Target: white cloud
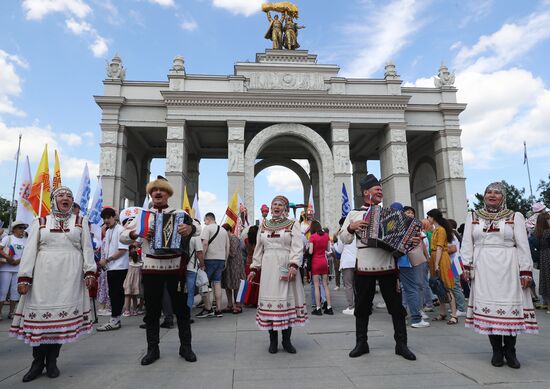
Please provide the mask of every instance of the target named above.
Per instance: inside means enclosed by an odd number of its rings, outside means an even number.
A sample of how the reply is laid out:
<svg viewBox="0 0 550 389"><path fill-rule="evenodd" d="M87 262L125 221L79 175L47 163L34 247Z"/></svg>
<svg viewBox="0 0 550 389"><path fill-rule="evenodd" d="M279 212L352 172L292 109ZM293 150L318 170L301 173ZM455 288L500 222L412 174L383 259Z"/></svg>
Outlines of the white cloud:
<svg viewBox="0 0 550 389"><path fill-rule="evenodd" d="M203 218L206 213L211 212L215 214L217 222L220 223L223 219L223 217L227 208L227 202L222 200L218 199L216 194L206 191L199 190L199 209ZM194 201L191 198L190 201Z"/></svg>
<svg viewBox="0 0 550 389"><path fill-rule="evenodd" d="M355 46L351 52L357 53L352 61L345 69L345 77L370 77L383 67L384 63L397 54L403 47L407 45L409 36L422 26L422 22L417 19L418 14L425 6L427 2L412 0L394 0L382 8L365 10L363 19L351 25L346 29L350 40L354 40Z"/></svg>
<svg viewBox="0 0 550 389"><path fill-rule="evenodd" d="M464 46L459 43L454 43L454 47L461 47L455 59L455 64L457 68L467 68L481 72L488 72L502 69L531 50L540 42L550 37L550 10L545 10L547 11L534 13L525 19L517 23L509 23L505 24L497 31L490 35L481 36L477 42L471 47Z"/></svg>
<svg viewBox="0 0 550 389"><path fill-rule="evenodd" d="M180 27L184 30L189 31L193 31L197 29L198 27L198 23L193 19L184 19L181 24Z"/></svg>
<svg viewBox="0 0 550 389"><path fill-rule="evenodd" d="M78 146L82 144L82 136L79 135L75 133L60 133L59 135L61 140L65 143L71 146Z"/></svg>
<svg viewBox="0 0 550 389"><path fill-rule="evenodd" d="M60 159L62 180L65 178L73 179L77 179L81 178L84 168L85 164L88 164L89 173L92 180L99 175L99 163L91 160L83 159L70 156L64 156L60 154Z"/></svg>
<svg viewBox="0 0 550 389"><path fill-rule="evenodd" d="M174 0L149 0L149 2L155 4L165 7L171 7L175 6Z"/></svg>
<svg viewBox="0 0 550 389"><path fill-rule="evenodd" d="M98 35L95 39L94 41L89 47L93 53L95 57L99 57L97 58L103 57L107 54L108 50L108 46L107 41L106 39Z"/></svg>
<svg viewBox="0 0 550 389"><path fill-rule="evenodd" d="M28 20L40 20L49 13L54 13L59 12L73 15L79 18L85 18L92 10L84 1L80 0L23 0L22 6Z"/></svg>
<svg viewBox="0 0 550 389"><path fill-rule="evenodd" d="M10 54L0 49L0 114L5 113L20 116L25 116L24 112L15 107L10 97L15 96L19 96L22 90L21 85L21 79L17 73L17 67L27 69L28 65L23 59L15 55Z"/></svg>
<svg viewBox="0 0 550 389"><path fill-rule="evenodd" d="M241 14L245 16L249 16L256 13L261 11L261 6L266 0L212 0L212 2L215 7L224 9L229 11L235 14Z"/></svg>
<svg viewBox="0 0 550 389"><path fill-rule="evenodd" d="M85 21L78 21L72 18L65 21L67 27L69 31L78 36L85 36L93 41L89 46L89 47L95 57L103 57L107 54L108 50L108 43L106 39L100 35L94 27L90 24Z"/></svg>
<svg viewBox="0 0 550 389"><path fill-rule="evenodd" d="M297 175L289 169L281 166L273 166L266 169L268 186L273 189L280 191L290 192L293 191L301 191L303 188L301 181Z"/></svg>
<svg viewBox="0 0 550 389"><path fill-rule="evenodd" d="M494 4L494 0L469 0L462 2L466 8L467 14L459 24L459 27L462 28L466 27L470 23L479 21L489 15L492 9Z"/></svg>

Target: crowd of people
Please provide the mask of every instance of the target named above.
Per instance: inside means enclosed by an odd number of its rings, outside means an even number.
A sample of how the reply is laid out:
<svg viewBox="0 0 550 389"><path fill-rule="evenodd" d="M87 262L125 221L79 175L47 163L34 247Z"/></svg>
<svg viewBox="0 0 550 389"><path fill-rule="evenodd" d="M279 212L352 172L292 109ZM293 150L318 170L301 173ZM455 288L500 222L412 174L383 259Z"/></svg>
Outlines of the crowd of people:
<svg viewBox="0 0 550 389"><path fill-rule="evenodd" d="M527 219L520 213L507 209L505 187L497 182L486 187L482 209L470 212L461 226L437 209L431 209L421 221L423 231L412 238L409 251L403 252L381 248L364 238L371 225L373 211L384 201L382 187L375 175L369 174L360 182L363 205L340 219L340 228L333 235L306 209L298 220L289 217L289 200L284 196L276 196L269 207L263 205L260 223L239 230L229 223L218 223L213 213L207 213L203 220L187 218L172 233L181 235L181 246L174 251L154 249L154 219L139 219L140 208L132 207L119 211L106 206L100 215L104 222L99 245L94 248L94 237L74 201L71 190L63 186L51 194L52 211L50 215L36 219L31 227L15 220L11 234L3 237L0 244L0 321L4 304L9 301L10 334L32 346L33 362L23 381L32 381L45 371L53 379L60 374L57 364L61 346L92 332L98 314L110 317L95 327L100 332L120 330L125 316L143 315L147 351L141 360L141 365L150 365L160 358L159 333L161 327L173 328L175 315L180 343L179 354L189 363L198 360L191 346L191 325L194 321L242 313L244 308L256 309L256 325L269 333L268 353L277 353L280 330L283 350L289 353L297 352L291 340L292 328L304 326L310 320L303 285L311 283L311 316L340 314L333 307L332 293L343 288L346 302L341 314L355 316L356 345L348 355L355 358L370 352L368 341L369 319L372 313L375 293L379 291L393 323L396 354L408 360L415 360L417 356L408 348L407 325L415 329L430 327L433 320L456 326L463 318L465 326L489 337L493 366L520 367L515 347L518 334L538 332L534 302L533 259L540 270L538 285L541 300L536 305L550 314L550 215L541 203L533 204L533 214ZM184 212L168 206L168 199L175 192L167 180L160 176L145 188L151 199L150 211L157 216ZM418 217L413 207L393 202L389 208L412 220ZM329 286L332 277L335 283L333 291Z"/></svg>

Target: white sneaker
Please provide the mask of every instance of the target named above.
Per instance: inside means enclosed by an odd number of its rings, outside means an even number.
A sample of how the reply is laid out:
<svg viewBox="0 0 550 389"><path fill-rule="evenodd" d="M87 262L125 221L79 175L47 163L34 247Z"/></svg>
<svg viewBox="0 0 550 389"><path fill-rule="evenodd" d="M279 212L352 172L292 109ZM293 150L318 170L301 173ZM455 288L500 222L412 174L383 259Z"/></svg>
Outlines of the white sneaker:
<svg viewBox="0 0 550 389"><path fill-rule="evenodd" d="M338 291L340 289L337 285L334 289L334 291Z"/></svg>
<svg viewBox="0 0 550 389"><path fill-rule="evenodd" d="M353 315L354 313L354 308L347 308L343 310L342 313L348 315Z"/></svg>
<svg viewBox="0 0 550 389"><path fill-rule="evenodd" d="M421 310L420 312L422 320L426 320L430 318L429 317L425 312Z"/></svg>
<svg viewBox="0 0 550 389"><path fill-rule="evenodd" d="M456 316L459 317L464 317L466 316L466 312L465 312L458 310L456 312Z"/></svg>
<svg viewBox="0 0 550 389"><path fill-rule="evenodd" d="M98 310L97 315L100 316L111 316L111 310L108 310L104 309L102 310Z"/></svg>
<svg viewBox="0 0 550 389"><path fill-rule="evenodd" d="M430 327L430 323L423 320L419 321L421 322L416 323L412 323L411 326L413 328L423 328Z"/></svg>
<svg viewBox="0 0 550 389"><path fill-rule="evenodd" d="M101 326L97 327L96 330L102 332L116 330L121 328L121 323L120 321L116 321L110 320L110 321L106 323Z"/></svg>
<svg viewBox="0 0 550 389"><path fill-rule="evenodd" d="M376 304L376 308L383 309L385 309L387 307L385 303L386 302L380 302Z"/></svg>

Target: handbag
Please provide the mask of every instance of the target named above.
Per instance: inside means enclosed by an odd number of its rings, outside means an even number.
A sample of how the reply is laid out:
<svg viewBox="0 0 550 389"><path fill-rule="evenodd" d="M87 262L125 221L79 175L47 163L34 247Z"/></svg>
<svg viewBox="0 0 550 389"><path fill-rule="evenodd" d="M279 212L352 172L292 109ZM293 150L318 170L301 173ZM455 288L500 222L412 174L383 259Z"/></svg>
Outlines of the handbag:
<svg viewBox="0 0 550 389"><path fill-rule="evenodd" d="M433 293L437 295L441 303L448 303L451 301L450 294L449 296L450 291L446 288L441 279L440 276L437 275L429 278L429 285Z"/></svg>
<svg viewBox="0 0 550 389"><path fill-rule="evenodd" d="M415 267L422 264L422 263L426 263L428 259L427 258L424 252L424 247L422 243L421 243L408 252L407 255L412 266Z"/></svg>

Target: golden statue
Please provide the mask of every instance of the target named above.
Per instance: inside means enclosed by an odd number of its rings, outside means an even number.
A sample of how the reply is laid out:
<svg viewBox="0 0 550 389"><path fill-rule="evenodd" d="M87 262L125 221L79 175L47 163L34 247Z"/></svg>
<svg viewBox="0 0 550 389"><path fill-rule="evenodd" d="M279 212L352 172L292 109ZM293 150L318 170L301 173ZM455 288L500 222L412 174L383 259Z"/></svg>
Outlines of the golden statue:
<svg viewBox="0 0 550 389"><path fill-rule="evenodd" d="M279 2L277 3L270 3L262 4L262 11L266 12L270 25L265 35L265 39L271 40L273 44L271 48L278 50L285 48L289 50L294 50L300 47L297 40L298 30L306 27L304 26L300 26L293 20L298 17L299 12L297 6L289 2ZM279 12L283 15L275 15L272 19L270 11Z"/></svg>

